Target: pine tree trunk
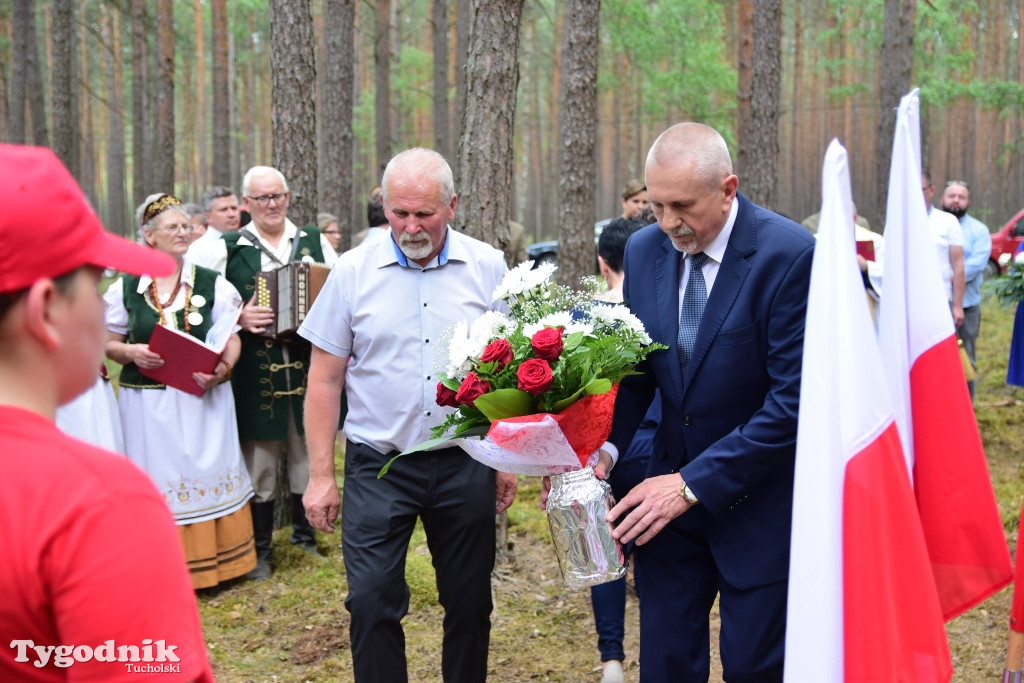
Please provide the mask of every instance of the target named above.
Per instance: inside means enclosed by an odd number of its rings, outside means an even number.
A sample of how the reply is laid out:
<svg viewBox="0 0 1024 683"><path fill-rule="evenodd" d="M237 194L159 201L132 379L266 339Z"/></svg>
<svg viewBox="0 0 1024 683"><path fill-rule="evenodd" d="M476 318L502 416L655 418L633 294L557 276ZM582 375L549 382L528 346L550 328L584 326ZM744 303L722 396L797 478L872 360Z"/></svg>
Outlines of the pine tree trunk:
<svg viewBox="0 0 1024 683"><path fill-rule="evenodd" d="M752 64L751 75L750 139L744 145L749 155L741 182L744 193L755 203L771 209L776 209L776 183L779 153L778 134L778 122L781 76L781 0L754 0Z"/></svg>
<svg viewBox="0 0 1024 683"><path fill-rule="evenodd" d="M120 59L115 58L120 52L120 32L119 11L115 9L108 10L105 5L101 5L101 29L105 42L110 53L105 56L105 85L108 105L107 178L107 207L106 227L113 233L126 236L130 234L127 224L127 211L125 201L125 159L124 126L122 117Z"/></svg>
<svg viewBox="0 0 1024 683"><path fill-rule="evenodd" d="M560 143L559 176L560 219L559 224L559 283L572 287L578 286L581 276L593 274L596 260L594 237L594 190L596 175L597 85L599 33L599 0L568 0L565 11L570 20L564 21L562 79L559 100L559 139Z"/></svg>
<svg viewBox="0 0 1024 683"><path fill-rule="evenodd" d="M448 113L449 67L449 39L448 0L432 0L431 5L433 56L433 125L435 150L447 158L452 159L452 151L450 142Z"/></svg>
<svg viewBox="0 0 1024 683"><path fill-rule="evenodd" d="M31 0L16 0L13 2L12 19L10 113L10 141L17 144L24 144L28 141L26 135L26 87L28 67L28 37L34 28L33 13L33 4Z"/></svg>
<svg viewBox="0 0 1024 683"><path fill-rule="evenodd" d="M342 246L350 245L352 233L357 231L350 221L353 211L353 159L354 141L353 126L355 55L353 44L355 37L355 0L324 0L324 24L325 46L323 61L324 65L324 93L321 116L324 143L323 147L324 191L320 203L321 208L338 216Z"/></svg>
<svg viewBox="0 0 1024 683"><path fill-rule="evenodd" d="M455 81L455 97L453 122L457 131L463 131L464 116L467 87L466 61L470 46L470 33L473 11L472 0L456 0L456 44ZM457 149L461 141L453 140L453 146Z"/></svg>
<svg viewBox="0 0 1024 683"><path fill-rule="evenodd" d="M212 96L213 102L212 158L212 174L209 185L228 185L232 184L231 163L231 131L232 127L230 97L233 86L232 71L229 58L229 41L230 37L227 18L227 0L211 0L211 17L212 29L211 34L213 70L212 76L213 80Z"/></svg>
<svg viewBox="0 0 1024 683"><path fill-rule="evenodd" d="M737 64L737 128L738 128L735 171L745 186L749 168L758 161L750 146L754 137L754 125L751 108L752 88L753 32L754 0L736 0Z"/></svg>
<svg viewBox="0 0 1024 683"><path fill-rule="evenodd" d="M391 4L390 0L377 0L375 17L374 64L375 124L375 133L377 164L378 171L382 172L392 155L392 145L390 87L390 12Z"/></svg>
<svg viewBox="0 0 1024 683"><path fill-rule="evenodd" d="M315 224L318 203L316 181L317 167L315 97L316 72L314 58L311 5L309 0L270 0L271 38L271 81L273 144L273 164L285 175L291 194L288 216L297 226Z"/></svg>
<svg viewBox="0 0 1024 683"><path fill-rule="evenodd" d="M32 133L31 139L33 144L40 146L49 146L49 137L46 119L45 92L42 80L39 61L39 53L36 36L35 3L29 2L30 9L26 12L22 9L23 19L28 22L25 27L27 33L24 37L25 43L25 63L24 84L30 117ZM25 0L17 0L15 6L25 2Z"/></svg>
<svg viewBox="0 0 1024 683"><path fill-rule="evenodd" d="M53 56L52 82L53 86L52 108L53 112L53 149L76 179L80 173L78 159L78 122L77 103L78 81L77 76L76 51L78 36L76 29L75 18L76 9L74 0L54 0L52 34Z"/></svg>
<svg viewBox="0 0 1024 683"><path fill-rule="evenodd" d="M150 166L145 160L149 159L148 112L146 89L148 78L148 56L146 32L145 0L131 0L132 66L132 148L133 170L131 205L135 206L141 203L148 194Z"/></svg>
<svg viewBox="0 0 1024 683"><path fill-rule="evenodd" d="M195 120L192 189L192 198L198 198L203 192L202 184L207 183L209 170L207 158L207 122L208 118L206 90L206 57L203 15L203 0L194 0L195 70L195 103L194 116Z"/></svg>
<svg viewBox="0 0 1024 683"><path fill-rule="evenodd" d="M82 133L80 137L80 175L78 179L83 192L93 206L97 205L97 199L95 186L96 170L93 142L94 135L92 118L91 95L84 93L80 100L80 117ZM89 84L90 62L89 32L82 34L82 39L79 44L79 79L82 84ZM79 0L79 15L84 22L86 18L87 0Z"/></svg>
<svg viewBox="0 0 1024 683"><path fill-rule="evenodd" d="M909 90L911 83L911 71L913 54L914 20L916 9L916 0L885 0L884 14L882 59L880 69L879 113L876 142L874 195L876 215L868 218L874 224L878 219L878 225L884 225L893 138L896 120L895 112L903 95Z"/></svg>
<svg viewBox="0 0 1024 683"><path fill-rule="evenodd" d="M510 199L514 126L518 72L519 31L524 0L473 0L466 68L467 91L456 173L457 191L462 198L455 219L455 227L500 249L505 247L509 242Z"/></svg>
<svg viewBox="0 0 1024 683"><path fill-rule="evenodd" d="M160 160L148 158L142 162L152 164L153 174L148 192L159 191L169 193L175 193L175 132L174 87L175 37L174 28L174 0L157 0L157 59L156 82L156 128L153 148Z"/></svg>

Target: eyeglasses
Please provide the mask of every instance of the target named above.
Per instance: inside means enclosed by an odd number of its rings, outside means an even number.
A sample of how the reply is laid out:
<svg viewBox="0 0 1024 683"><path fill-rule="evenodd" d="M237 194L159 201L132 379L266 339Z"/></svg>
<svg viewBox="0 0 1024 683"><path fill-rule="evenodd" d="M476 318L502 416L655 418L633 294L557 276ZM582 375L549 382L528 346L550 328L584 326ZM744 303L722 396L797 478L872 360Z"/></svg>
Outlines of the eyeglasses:
<svg viewBox="0 0 1024 683"><path fill-rule="evenodd" d="M176 234L180 232L183 232L188 235L194 231L194 227L190 224L176 224L174 225L162 226L155 228L155 229L170 235Z"/></svg>
<svg viewBox="0 0 1024 683"><path fill-rule="evenodd" d="M252 197L247 198L257 203L261 207L265 208L269 206L272 201L279 205L288 194L287 192L284 193L277 193Z"/></svg>
<svg viewBox="0 0 1024 683"><path fill-rule="evenodd" d="M967 181L961 180L951 180L946 183L947 187L954 185L960 185L964 187L969 189L969 185Z"/></svg>

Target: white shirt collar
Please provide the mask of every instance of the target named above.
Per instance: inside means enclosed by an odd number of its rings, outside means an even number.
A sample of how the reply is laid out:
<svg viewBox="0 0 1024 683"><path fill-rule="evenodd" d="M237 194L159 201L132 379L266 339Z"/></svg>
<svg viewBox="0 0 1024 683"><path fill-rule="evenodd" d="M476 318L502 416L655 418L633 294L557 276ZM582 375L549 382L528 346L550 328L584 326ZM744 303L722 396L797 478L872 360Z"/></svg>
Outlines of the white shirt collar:
<svg viewBox="0 0 1024 683"><path fill-rule="evenodd" d="M709 245L704 249L704 253L719 264L723 261L725 252L735 223L738 212L738 198L734 198L727 220L721 231Z"/></svg>

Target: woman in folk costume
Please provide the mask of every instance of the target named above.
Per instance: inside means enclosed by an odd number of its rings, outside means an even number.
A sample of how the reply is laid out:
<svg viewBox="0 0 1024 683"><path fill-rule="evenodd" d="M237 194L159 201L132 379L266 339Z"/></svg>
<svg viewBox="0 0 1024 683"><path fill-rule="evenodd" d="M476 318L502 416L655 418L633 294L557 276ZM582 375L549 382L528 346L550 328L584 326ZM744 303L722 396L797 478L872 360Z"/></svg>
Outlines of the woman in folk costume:
<svg viewBox="0 0 1024 683"><path fill-rule="evenodd" d="M254 492L240 450L232 389L226 382L241 350L236 325L233 329L213 374L195 373L191 377L205 393L200 397L159 383L145 376L140 370L159 368L166 361L147 347L156 325L164 325L206 342L211 327L229 315L233 324L243 303L236 289L215 271L191 264L186 257L191 227L180 200L164 193L149 196L136 212L136 221L145 243L172 256L178 264L174 273L162 278L122 275L106 292L107 357L121 364L119 405L124 431L126 454L151 476L176 518L194 588L211 587L252 570L256 562L249 500Z"/></svg>

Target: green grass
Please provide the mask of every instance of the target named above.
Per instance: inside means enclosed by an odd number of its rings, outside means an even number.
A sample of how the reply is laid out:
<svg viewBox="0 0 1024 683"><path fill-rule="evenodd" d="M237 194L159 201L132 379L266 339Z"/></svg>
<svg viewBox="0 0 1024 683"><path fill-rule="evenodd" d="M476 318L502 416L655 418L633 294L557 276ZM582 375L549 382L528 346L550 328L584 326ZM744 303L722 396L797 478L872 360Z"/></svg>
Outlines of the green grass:
<svg viewBox="0 0 1024 683"><path fill-rule="evenodd" d="M318 534L320 545L329 555L324 563L290 546L286 529L274 536L278 568L271 582L237 582L216 593L199 595L200 610L218 681L353 681L348 643L348 616L343 604L346 588L338 535ZM493 683L528 681L598 681L596 639L587 591L572 594L564 589L553 554L546 519L539 507L539 479L521 476L518 496L508 515L512 562L495 570L489 680ZM1024 487L1024 390L1004 384L1014 312L985 302L978 348L979 372L976 414L1009 547L1015 549ZM999 679L1005 650L1011 590L1007 588L965 615L946 625L958 683ZM439 670L442 610L437 606L433 572L421 527L416 527L406 565L411 594L409 615L404 621L411 681L441 681ZM631 597L627 609L627 681L636 680L636 603Z"/></svg>

